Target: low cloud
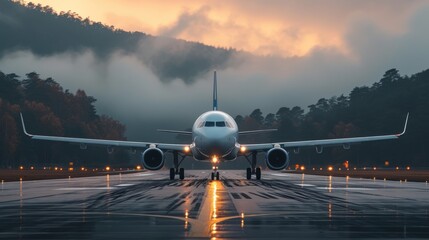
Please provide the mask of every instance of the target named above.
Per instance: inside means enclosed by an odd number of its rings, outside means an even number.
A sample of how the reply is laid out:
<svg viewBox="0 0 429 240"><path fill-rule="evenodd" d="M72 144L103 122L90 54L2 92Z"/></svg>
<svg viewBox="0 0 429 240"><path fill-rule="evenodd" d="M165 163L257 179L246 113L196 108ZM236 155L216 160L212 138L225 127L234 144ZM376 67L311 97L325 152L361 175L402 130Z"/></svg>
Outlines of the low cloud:
<svg viewBox="0 0 429 240"><path fill-rule="evenodd" d="M0 4L0 29L7 34L0 38L0 58L16 51L30 51L38 56L43 57L65 54L82 54L89 50L97 57L97 61L106 63L118 52L135 57L140 60L141 64L150 69L165 84L178 78L187 84L192 84L203 75L216 68L223 69L230 64L230 57L236 52L223 49L218 49L204 45L170 38L155 37L141 33L134 33L111 29L101 24L81 19L71 14L54 15L44 8L42 11L24 7L16 3L3 0Z"/></svg>

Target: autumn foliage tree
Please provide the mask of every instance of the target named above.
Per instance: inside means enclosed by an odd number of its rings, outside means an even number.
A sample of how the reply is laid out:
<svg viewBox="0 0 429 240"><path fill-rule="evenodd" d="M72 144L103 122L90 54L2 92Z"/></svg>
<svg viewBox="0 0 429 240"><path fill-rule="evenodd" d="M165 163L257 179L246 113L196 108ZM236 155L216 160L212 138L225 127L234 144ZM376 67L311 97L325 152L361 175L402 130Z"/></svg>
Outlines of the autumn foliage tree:
<svg viewBox="0 0 429 240"><path fill-rule="evenodd" d="M27 127L33 133L47 135L124 140L125 126L119 122L107 116L97 114L94 104L96 99L86 94L84 90L78 90L73 94L63 88L52 78L43 79L35 72L30 73L22 80L15 74L5 74L0 71L0 167L16 167L20 165L50 166L55 164L66 165L70 162L75 162L82 165L91 166L110 164L127 164L129 158L123 151L117 150L111 157L106 150L101 148L90 148L86 151L81 151L77 145L62 143L31 141L23 134L19 117L20 111L25 115Z"/></svg>
<svg viewBox="0 0 429 240"><path fill-rule="evenodd" d="M392 166L403 166L429 167L429 150L428 146L429 126L429 69L411 76L401 76L397 69L389 69L379 81L370 86L356 87L347 96L343 95L338 97L324 98L319 99L316 103L309 106L307 113L299 107L281 107L275 114L269 113L264 117L260 109L255 110L247 116L239 116L235 118L241 130L276 128L279 130L268 135L276 142L332 138L340 138L397 133L401 133L406 113L410 111L410 120L407 133L397 141L386 141L352 145L350 151L342 148L325 148L323 154L317 154L314 149L302 150L299 155L292 154L292 160L299 163L316 165L339 164L347 160L352 165L381 166L386 161L390 162ZM243 141L254 142L252 138ZM261 118L266 120L261 122Z"/></svg>

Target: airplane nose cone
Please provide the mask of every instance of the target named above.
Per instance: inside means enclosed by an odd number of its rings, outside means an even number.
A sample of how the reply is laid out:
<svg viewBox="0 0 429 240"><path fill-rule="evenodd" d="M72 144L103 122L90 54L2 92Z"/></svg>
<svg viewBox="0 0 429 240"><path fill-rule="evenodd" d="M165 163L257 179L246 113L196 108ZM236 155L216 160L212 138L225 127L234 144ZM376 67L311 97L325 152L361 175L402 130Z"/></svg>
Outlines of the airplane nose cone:
<svg viewBox="0 0 429 240"><path fill-rule="evenodd" d="M233 137L230 137L226 135L222 136L219 135L215 136L202 136L194 140L197 146L200 150L202 152L206 155L209 156L222 156L226 154L234 146L235 142Z"/></svg>

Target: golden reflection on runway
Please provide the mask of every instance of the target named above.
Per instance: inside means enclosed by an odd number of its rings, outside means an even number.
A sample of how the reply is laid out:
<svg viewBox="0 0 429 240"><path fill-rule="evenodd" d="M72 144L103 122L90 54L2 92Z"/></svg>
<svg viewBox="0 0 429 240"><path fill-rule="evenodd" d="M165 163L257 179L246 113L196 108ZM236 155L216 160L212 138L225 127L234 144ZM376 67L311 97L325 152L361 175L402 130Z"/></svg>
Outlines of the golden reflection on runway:
<svg viewBox="0 0 429 240"><path fill-rule="evenodd" d="M210 214L212 217L210 222L211 228L211 235L216 234L217 232L217 226L215 221L218 216L217 217L217 213L218 205L217 207L218 202L217 200L218 196L217 193L218 187L218 183L221 187L222 185L223 184L219 184L218 181L212 181L210 184L210 191L212 196L208 199L211 199L212 200L211 209L211 214Z"/></svg>
<svg viewBox="0 0 429 240"><path fill-rule="evenodd" d="M213 190L212 197L212 211L211 209L212 214L212 218L215 219L217 218L217 196L218 198L217 193L217 182L214 182L210 185L212 185L212 192Z"/></svg>
<svg viewBox="0 0 429 240"><path fill-rule="evenodd" d="M215 237L218 232L218 228L217 223L224 220L219 214L219 210L223 208L222 201L219 201L219 191L224 191L224 187L221 182L217 181L211 181L208 186L205 198L197 219L186 219L186 212L185 215L185 228L187 228L188 220L191 224L191 229L189 233L189 237L205 237L209 236L215 239Z"/></svg>

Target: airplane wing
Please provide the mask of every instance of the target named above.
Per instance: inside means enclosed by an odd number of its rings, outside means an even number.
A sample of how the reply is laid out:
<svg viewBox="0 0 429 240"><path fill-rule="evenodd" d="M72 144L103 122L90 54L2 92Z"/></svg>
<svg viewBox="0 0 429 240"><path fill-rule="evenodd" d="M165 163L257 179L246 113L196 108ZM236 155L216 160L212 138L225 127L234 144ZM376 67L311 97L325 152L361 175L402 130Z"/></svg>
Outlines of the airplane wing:
<svg viewBox="0 0 429 240"><path fill-rule="evenodd" d="M163 150L172 150L183 151L187 144L173 144L161 143L139 142L131 141L109 140L98 139L78 138L67 137L49 136L37 135L29 134L26 129L23 116L20 113L22 125L24 133L32 139L39 140L49 141L64 142L80 144L84 146L89 145L97 145L111 147L123 147L132 149L141 148L148 148L153 146Z"/></svg>
<svg viewBox="0 0 429 240"><path fill-rule="evenodd" d="M407 127L409 114L407 114L404 127L402 133L389 135L372 136L360 137L344 138L332 139L312 140L300 141L282 142L274 143L250 144L243 144L240 146L245 147L246 151L262 151L270 149L275 147L288 148L293 148L298 149L304 147L315 147L318 149L320 149L325 146L342 146L347 149L348 149L351 144L355 144L363 142L376 141L393 139L397 139L405 133ZM322 151L318 150L316 151Z"/></svg>

